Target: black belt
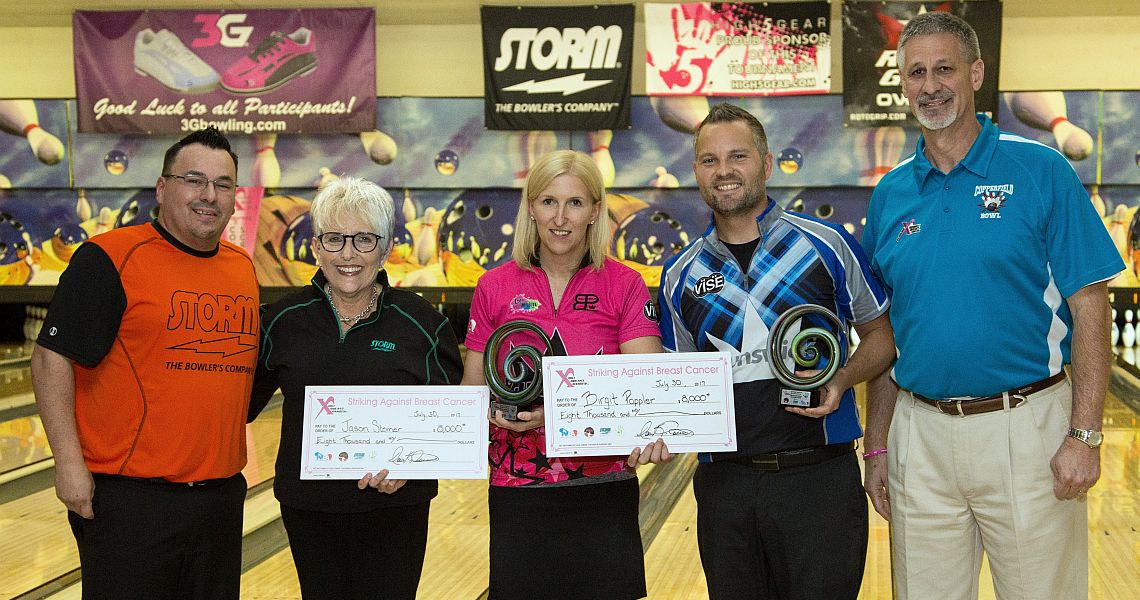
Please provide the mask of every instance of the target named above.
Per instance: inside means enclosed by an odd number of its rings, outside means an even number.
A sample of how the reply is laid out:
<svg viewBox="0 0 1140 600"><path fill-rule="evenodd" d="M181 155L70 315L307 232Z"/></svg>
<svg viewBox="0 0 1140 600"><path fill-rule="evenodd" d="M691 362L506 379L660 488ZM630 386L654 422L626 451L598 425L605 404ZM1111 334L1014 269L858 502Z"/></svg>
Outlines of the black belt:
<svg viewBox="0 0 1140 600"><path fill-rule="evenodd" d="M812 465L853 452L855 442L846 442L848 443L819 446L779 452L772 454L767 454L721 459L726 462L731 462L748 466L756 470L767 471L778 471L782 469Z"/></svg>
<svg viewBox="0 0 1140 600"><path fill-rule="evenodd" d="M208 489L218 487L232 480L234 476L224 478L210 479L187 482L176 482L161 478L144 478L118 475L100 474L93 474L97 477L104 477L113 478L126 481L176 489Z"/></svg>
<svg viewBox="0 0 1140 600"><path fill-rule="evenodd" d="M1064 380L1067 375L1062 371L1057 374L1031 384L1005 392L984 397L955 400L940 400L929 398L913 392L914 398L934 407L944 414L958 416L964 416L992 412L1005 409L1004 395L1009 394L1009 408L1015 408L1028 401L1028 396L1048 389Z"/></svg>

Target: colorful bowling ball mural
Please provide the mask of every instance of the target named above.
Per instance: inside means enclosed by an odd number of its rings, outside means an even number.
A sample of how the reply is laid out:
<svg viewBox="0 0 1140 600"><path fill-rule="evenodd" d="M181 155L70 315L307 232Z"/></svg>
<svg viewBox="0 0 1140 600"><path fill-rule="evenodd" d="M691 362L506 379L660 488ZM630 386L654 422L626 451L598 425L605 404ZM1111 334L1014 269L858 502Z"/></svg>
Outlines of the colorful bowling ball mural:
<svg viewBox="0 0 1140 600"><path fill-rule="evenodd" d="M7 213L0 213L0 285L26 285L32 277L31 261L31 250L35 245L21 222Z"/></svg>
<svg viewBox="0 0 1140 600"><path fill-rule="evenodd" d="M483 272L511 260L511 247L520 194L519 190L465 190L444 210L439 230L439 240L444 272L448 285L470 285Z"/></svg>

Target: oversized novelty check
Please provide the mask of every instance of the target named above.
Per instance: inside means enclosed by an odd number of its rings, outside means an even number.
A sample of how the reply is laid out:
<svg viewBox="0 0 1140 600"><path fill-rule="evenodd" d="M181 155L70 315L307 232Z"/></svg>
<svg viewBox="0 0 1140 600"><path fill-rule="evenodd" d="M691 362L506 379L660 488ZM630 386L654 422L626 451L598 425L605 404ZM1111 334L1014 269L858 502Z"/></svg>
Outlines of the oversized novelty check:
<svg viewBox="0 0 1140 600"><path fill-rule="evenodd" d="M581 456L624 455L659 438L664 439L671 452L733 452L737 447L730 356L726 353L700 353L633 354L543 357L542 362L547 452L551 456Z"/></svg>
<svg viewBox="0 0 1140 600"><path fill-rule="evenodd" d="M487 462L489 389L484 386L306 386L300 479L356 479L388 468L390 479L481 479L487 477Z"/></svg>

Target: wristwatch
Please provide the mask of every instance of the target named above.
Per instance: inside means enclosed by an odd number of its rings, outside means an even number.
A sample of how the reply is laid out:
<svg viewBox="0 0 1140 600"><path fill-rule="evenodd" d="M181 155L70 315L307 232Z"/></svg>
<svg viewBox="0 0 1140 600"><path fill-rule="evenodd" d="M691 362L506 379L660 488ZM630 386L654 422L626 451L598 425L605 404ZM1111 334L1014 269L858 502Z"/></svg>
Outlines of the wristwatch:
<svg viewBox="0 0 1140 600"><path fill-rule="evenodd" d="M1090 429L1078 429L1071 427L1068 430L1067 435L1083 443L1092 449L1099 448L1103 441L1103 435L1101 431Z"/></svg>

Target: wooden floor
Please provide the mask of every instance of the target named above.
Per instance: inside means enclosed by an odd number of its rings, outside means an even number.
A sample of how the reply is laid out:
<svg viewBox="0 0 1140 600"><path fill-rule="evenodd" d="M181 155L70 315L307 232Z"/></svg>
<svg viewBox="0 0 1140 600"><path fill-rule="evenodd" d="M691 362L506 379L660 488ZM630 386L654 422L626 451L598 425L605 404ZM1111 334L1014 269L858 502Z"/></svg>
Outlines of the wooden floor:
<svg viewBox="0 0 1140 600"><path fill-rule="evenodd" d="M1136 412L1112 394L1106 403L1101 480L1088 495L1090 596L1093 600L1140 600L1140 429ZM478 481L441 481L439 497L432 504L427 560L420 590L420 599L477 599L487 586L487 534L486 483ZM0 599L13 598L79 565L63 508L50 488L0 504ZM649 599L684 600L708 597L696 547L696 509L690 486L683 492L646 553L646 570ZM298 598L295 572L287 548L247 571L242 578L242 599ZM861 600L891 599L888 531L887 524L872 511L868 557ZM279 409L265 413L249 430L251 462L246 472L252 486L271 477L280 417ZM0 423L0 465L10 466L49 454L36 440L43 435L35 423ZM247 503L247 521L273 519L278 508L272 498L263 495ZM984 568L980 599L995 598ZM54 598L78 598L77 589L72 588ZM1140 397L1131 401L1140 407Z"/></svg>

